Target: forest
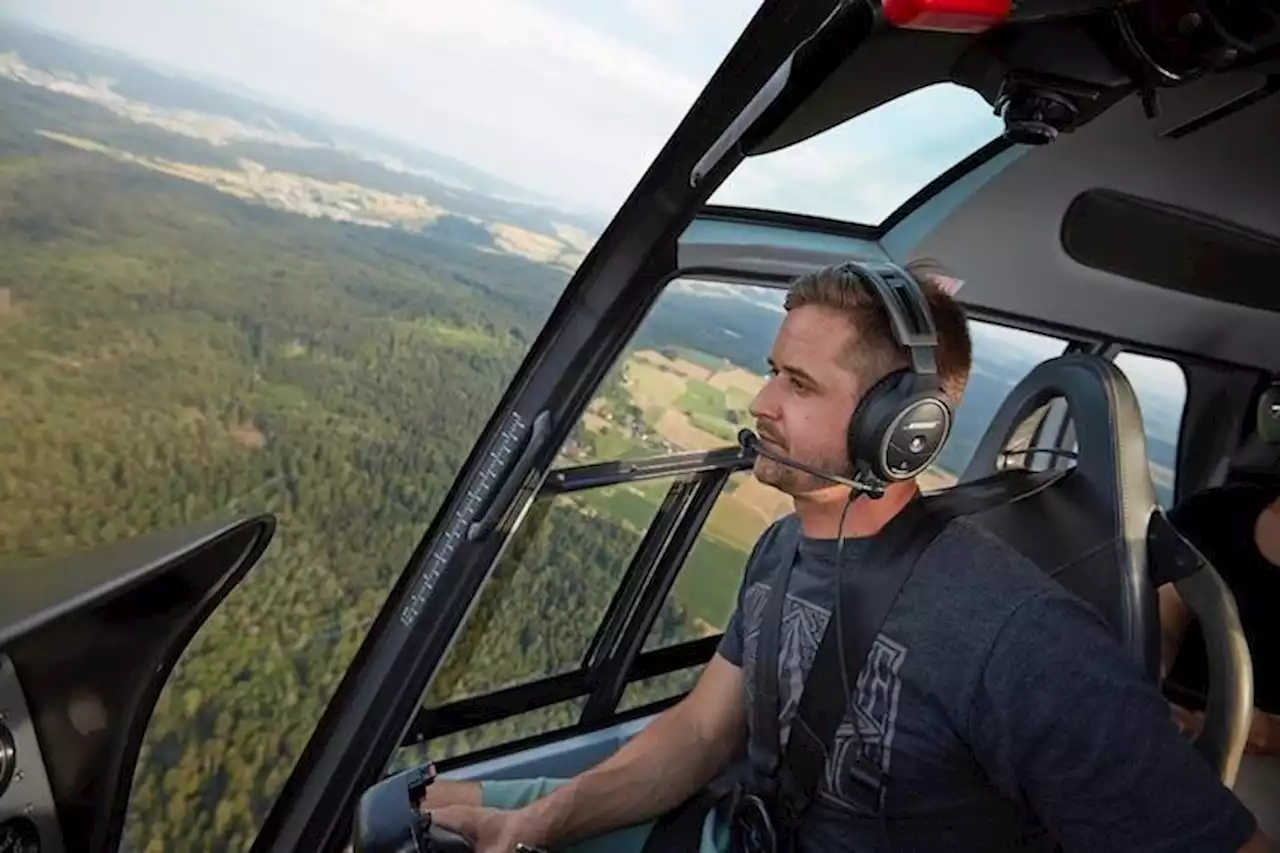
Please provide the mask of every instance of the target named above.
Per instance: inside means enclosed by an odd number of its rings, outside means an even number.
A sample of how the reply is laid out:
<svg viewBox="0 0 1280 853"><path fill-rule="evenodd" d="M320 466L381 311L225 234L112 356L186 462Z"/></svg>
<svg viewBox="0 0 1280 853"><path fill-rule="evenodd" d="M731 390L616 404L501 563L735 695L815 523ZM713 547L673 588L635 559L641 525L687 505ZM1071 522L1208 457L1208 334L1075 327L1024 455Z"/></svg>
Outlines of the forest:
<svg viewBox="0 0 1280 853"><path fill-rule="evenodd" d="M435 512L474 440L566 282L564 272L438 236L307 219L230 198L203 187L68 148L31 132L51 124L87 135L85 121L145 151L152 138L191 159L203 144L135 126L70 100L0 80L0 473L0 564L72 551L221 514L273 511L281 526L268 555L197 636L167 685L149 729L126 823L130 850L245 850L375 614ZM576 668L641 533L635 524L587 513L569 499L556 499L502 564L426 701L433 704ZM437 758L572 722L572 704L429 744ZM690 301L706 320L709 300L673 294L645 326L653 341L689 344L688 325L663 326L661 315L687 320ZM698 635L684 603L668 601L650 645Z"/></svg>

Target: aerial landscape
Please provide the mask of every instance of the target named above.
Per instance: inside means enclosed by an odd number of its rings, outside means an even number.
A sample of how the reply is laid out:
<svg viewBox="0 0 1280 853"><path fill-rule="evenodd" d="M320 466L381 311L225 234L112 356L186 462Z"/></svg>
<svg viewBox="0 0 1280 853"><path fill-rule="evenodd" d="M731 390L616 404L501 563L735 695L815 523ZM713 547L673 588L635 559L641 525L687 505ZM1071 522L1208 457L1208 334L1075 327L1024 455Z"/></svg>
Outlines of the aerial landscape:
<svg viewBox="0 0 1280 853"><path fill-rule="evenodd" d="M126 822L128 848L137 851L246 851L360 642L565 285L608 222L552 206L532 192L441 155L154 70L139 61L0 19L0 580L28 562L225 514L273 512L281 523L268 555L203 628L174 672L150 724ZM671 479L540 500L488 585L424 702L433 706L576 669ZM679 279L666 290L559 454L561 466L730 446L766 376L765 356L782 316L780 291ZM742 472L721 497L645 646L655 648L722 632L731 611L745 560L756 538L790 503ZM926 486L953 483L1007 391L1042 357L975 325L977 364L951 440ZM572 723L582 703L571 702L442 738L423 747L437 760ZM676 680L633 685L623 702L636 704L670 695ZM1152 439L1155 474L1167 499L1174 449Z"/></svg>

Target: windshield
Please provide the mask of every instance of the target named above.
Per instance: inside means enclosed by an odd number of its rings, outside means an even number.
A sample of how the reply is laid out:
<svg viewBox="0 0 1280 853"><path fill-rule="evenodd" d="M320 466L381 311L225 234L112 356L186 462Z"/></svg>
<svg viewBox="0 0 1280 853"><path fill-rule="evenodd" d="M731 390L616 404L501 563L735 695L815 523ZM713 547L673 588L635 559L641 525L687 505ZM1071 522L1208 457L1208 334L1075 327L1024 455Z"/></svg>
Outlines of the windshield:
<svg viewBox="0 0 1280 853"><path fill-rule="evenodd" d="M129 851L247 850L372 622L569 278L755 11L755 0L599 3L594 0L491 0L451 3L392 0L42 0L0 4L0 576L27 558L61 555L220 517L270 511L280 524L266 557L215 612L170 676L148 727L125 821ZM492 684L494 671L473 660L466 677ZM556 598L544 610L573 614L573 604Z"/></svg>
<svg viewBox="0 0 1280 853"><path fill-rule="evenodd" d="M789 213L824 217L864 225L879 225L914 194L969 155L1001 135L1004 125L980 94L952 83L940 83L906 94L816 136L777 151L753 157L741 164L709 199L712 204L777 210Z"/></svg>
<svg viewBox="0 0 1280 853"><path fill-rule="evenodd" d="M0 6L0 577L23 559L65 554L218 518L271 512L280 525L265 557L212 615L168 679L148 726L125 820L128 851L248 850L348 666L567 282L755 11L756 0L478 0L456 4L413 0L44 0ZM537 571L499 571L426 700L435 706L576 668L664 491L620 490L556 503L546 527L529 526ZM673 288L563 454L581 461L732 440L779 318L776 294L691 283ZM715 201L873 221L982 141L982 104L944 88L897 102L808 143L744 164ZM708 579L682 581L664 608L655 642L717 631L752 537L778 511L777 498L741 475L712 521L718 540L697 549ZM544 732L576 715L569 704L480 734L459 732L471 748ZM729 300L746 304L729 323L712 323Z"/></svg>

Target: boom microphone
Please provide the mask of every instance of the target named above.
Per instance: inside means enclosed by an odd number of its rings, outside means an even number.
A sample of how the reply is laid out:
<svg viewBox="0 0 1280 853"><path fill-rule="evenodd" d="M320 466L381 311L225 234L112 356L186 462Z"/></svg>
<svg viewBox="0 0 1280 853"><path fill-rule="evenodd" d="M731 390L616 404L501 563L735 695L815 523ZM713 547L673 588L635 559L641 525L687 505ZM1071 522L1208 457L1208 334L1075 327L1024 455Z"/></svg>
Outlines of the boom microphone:
<svg viewBox="0 0 1280 853"><path fill-rule="evenodd" d="M878 497L884 490L872 484L864 483L817 469L793 459L772 452L766 449L760 438L751 429L743 428L737 434L738 442L744 452L753 452L773 460L783 465L802 471L811 475L846 487L857 491L869 493Z"/></svg>

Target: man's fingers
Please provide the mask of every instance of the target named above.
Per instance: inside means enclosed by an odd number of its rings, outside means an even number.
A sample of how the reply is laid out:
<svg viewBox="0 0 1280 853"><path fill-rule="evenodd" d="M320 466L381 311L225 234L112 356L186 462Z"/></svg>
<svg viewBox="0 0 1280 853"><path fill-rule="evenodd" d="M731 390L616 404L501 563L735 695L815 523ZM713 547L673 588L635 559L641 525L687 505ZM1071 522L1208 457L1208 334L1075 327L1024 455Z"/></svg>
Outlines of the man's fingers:
<svg viewBox="0 0 1280 853"><path fill-rule="evenodd" d="M1178 728L1184 733L1189 733L1193 734L1198 730L1200 723L1196 716L1196 714L1174 703L1169 703L1172 718Z"/></svg>
<svg viewBox="0 0 1280 853"><path fill-rule="evenodd" d="M477 816L474 808L467 806L460 806L454 805L439 807L430 811L432 821L474 842L477 834Z"/></svg>

